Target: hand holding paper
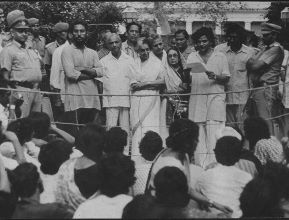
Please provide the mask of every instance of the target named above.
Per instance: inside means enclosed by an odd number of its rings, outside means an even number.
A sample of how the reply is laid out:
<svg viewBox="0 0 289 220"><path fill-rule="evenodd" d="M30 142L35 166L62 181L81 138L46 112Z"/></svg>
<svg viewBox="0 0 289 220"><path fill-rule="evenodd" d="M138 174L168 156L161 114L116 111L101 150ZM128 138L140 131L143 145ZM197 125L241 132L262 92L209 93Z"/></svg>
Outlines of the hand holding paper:
<svg viewBox="0 0 289 220"><path fill-rule="evenodd" d="M187 70L188 69L191 69L191 73L200 73L207 72L208 70L205 64L198 62L194 63L190 63L186 65Z"/></svg>

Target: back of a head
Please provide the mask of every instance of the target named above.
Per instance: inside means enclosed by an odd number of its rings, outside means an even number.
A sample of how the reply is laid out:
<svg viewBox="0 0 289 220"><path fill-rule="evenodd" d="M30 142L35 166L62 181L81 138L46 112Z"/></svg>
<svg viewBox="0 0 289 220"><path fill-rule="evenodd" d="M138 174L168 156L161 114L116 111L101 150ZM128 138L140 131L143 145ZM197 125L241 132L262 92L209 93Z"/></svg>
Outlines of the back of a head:
<svg viewBox="0 0 289 220"><path fill-rule="evenodd" d="M198 141L199 133L199 129L198 125L194 122L188 119L176 119L171 125L169 129L169 136L166 140L166 143L167 147L180 152L185 152L186 150L186 144L191 143L194 141L196 142Z"/></svg>
<svg viewBox="0 0 289 220"><path fill-rule="evenodd" d="M189 189L186 176L185 175L179 168L175 167L164 167L158 171L154 179L154 183L156 191L156 199L158 203L166 206L175 207L185 207L189 202Z"/></svg>
<svg viewBox="0 0 289 220"><path fill-rule="evenodd" d="M139 147L140 152L143 158L149 161L153 161L159 152L163 149L162 144L163 146L162 140L159 134L153 131L147 131L141 141Z"/></svg>
<svg viewBox="0 0 289 220"><path fill-rule="evenodd" d="M123 211L122 219L140 219L147 218L153 207L157 205L154 197L150 195L138 195L134 197L132 201L127 204Z"/></svg>
<svg viewBox="0 0 289 220"><path fill-rule="evenodd" d="M99 125L93 123L89 123L80 129L80 130L76 138L75 143L77 149L79 150L88 158L95 161L98 161L101 156L102 156L105 142L105 129Z"/></svg>
<svg viewBox="0 0 289 220"><path fill-rule="evenodd" d="M15 209L17 200L17 197L14 196L10 193L4 191L0 191L0 219L10 219Z"/></svg>
<svg viewBox="0 0 289 220"><path fill-rule="evenodd" d="M10 180L12 184L12 188L19 197L30 197L35 193L39 183L40 183L40 176L37 170L37 167L31 163L23 163L19 165L12 171L10 176Z"/></svg>
<svg viewBox="0 0 289 220"><path fill-rule="evenodd" d="M7 129L7 131L11 131L15 133L21 145L22 145L26 142L30 141L32 137L33 132L33 128L32 123L30 118L22 118L18 119L9 123Z"/></svg>
<svg viewBox="0 0 289 220"><path fill-rule="evenodd" d="M216 141L215 154L217 162L223 165L228 166L233 166L240 158L241 153L242 149L242 145L241 141L237 138L232 136L225 136Z"/></svg>
<svg viewBox="0 0 289 220"><path fill-rule="evenodd" d="M99 164L99 177L100 185L99 189L101 193L109 197L113 197L120 194L124 194L128 193L129 189L135 182L135 166L134 162L128 157L119 153L114 153L103 157Z"/></svg>
<svg viewBox="0 0 289 220"><path fill-rule="evenodd" d="M127 132L119 127L114 127L112 128L106 132L105 144L104 151L106 153L112 153L114 152L123 153L124 148L127 144L127 136L128 136Z"/></svg>
<svg viewBox="0 0 289 220"><path fill-rule="evenodd" d="M268 125L264 119L260 117L250 117L244 120L244 130L245 136L249 141L250 142L254 142L251 144L255 145L260 139L266 139L270 138L270 131Z"/></svg>
<svg viewBox="0 0 289 220"><path fill-rule="evenodd" d="M38 159L41 165L40 170L45 174L53 175L57 173L60 167L64 162L70 158L70 154L72 153L72 146L68 142L61 139L56 139L52 141L45 145L41 146L39 156L38 154Z"/></svg>
<svg viewBox="0 0 289 220"><path fill-rule="evenodd" d="M47 113L43 112L31 112L29 116L30 119L32 123L33 129L35 133L34 134L35 138L43 139L44 138L48 135L49 129L51 124L50 119Z"/></svg>
<svg viewBox="0 0 289 220"><path fill-rule="evenodd" d="M278 193L276 193L277 190L271 183L268 179L257 177L249 182L245 187L240 197L240 207L243 213L243 217L282 217L282 213L278 206L279 200Z"/></svg>

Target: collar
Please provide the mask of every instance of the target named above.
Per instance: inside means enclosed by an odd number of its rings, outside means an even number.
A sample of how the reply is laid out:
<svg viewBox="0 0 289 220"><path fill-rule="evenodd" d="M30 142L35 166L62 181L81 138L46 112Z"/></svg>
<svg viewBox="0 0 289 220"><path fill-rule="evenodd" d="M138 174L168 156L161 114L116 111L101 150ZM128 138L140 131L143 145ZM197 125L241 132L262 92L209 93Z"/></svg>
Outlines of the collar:
<svg viewBox="0 0 289 220"><path fill-rule="evenodd" d="M281 46L280 43L279 43L275 41L276 42L274 42L268 46L270 48L276 46Z"/></svg>
<svg viewBox="0 0 289 220"><path fill-rule="evenodd" d="M24 47L18 42L13 39L12 43L19 48L25 48L25 44L24 43Z"/></svg>
<svg viewBox="0 0 289 220"><path fill-rule="evenodd" d="M119 58L117 59L112 55L111 50L108 55L107 54L108 58L116 60L127 59L131 57L127 55L126 56L125 52L121 51L121 54Z"/></svg>
<svg viewBox="0 0 289 220"><path fill-rule="evenodd" d="M231 51L232 52L236 53L240 53L241 52L246 53L246 47L243 43L241 47L237 52L232 51L230 46L226 45L226 49L225 50L227 53Z"/></svg>

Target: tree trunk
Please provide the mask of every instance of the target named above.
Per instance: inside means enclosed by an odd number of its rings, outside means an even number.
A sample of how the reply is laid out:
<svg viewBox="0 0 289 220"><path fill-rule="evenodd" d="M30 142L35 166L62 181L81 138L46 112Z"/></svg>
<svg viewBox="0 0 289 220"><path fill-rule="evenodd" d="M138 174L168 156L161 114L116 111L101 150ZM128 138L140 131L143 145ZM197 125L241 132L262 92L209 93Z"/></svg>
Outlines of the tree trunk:
<svg viewBox="0 0 289 220"><path fill-rule="evenodd" d="M162 35L167 35L171 34L171 31L170 26L168 20L168 18L164 12L164 10L162 8L164 3L160 2L154 2L154 13L157 20L159 24L161 29Z"/></svg>

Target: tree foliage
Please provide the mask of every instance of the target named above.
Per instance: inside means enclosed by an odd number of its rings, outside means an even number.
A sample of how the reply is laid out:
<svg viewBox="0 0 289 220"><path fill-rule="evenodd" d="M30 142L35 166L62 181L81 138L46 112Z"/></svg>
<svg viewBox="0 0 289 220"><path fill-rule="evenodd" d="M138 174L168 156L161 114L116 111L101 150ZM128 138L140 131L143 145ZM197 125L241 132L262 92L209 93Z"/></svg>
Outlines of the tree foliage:
<svg viewBox="0 0 289 220"><path fill-rule="evenodd" d="M265 17L269 19L267 20L271 23L277 24L280 25L284 25L281 19L281 12L285 7L289 7L289 2L287 1L274 1L276 2L271 2L271 4Z"/></svg>

